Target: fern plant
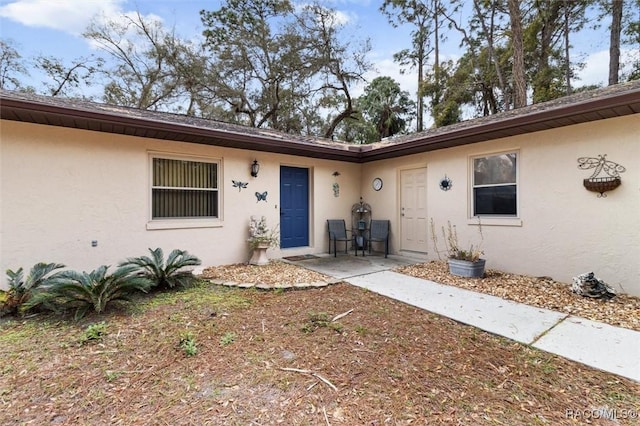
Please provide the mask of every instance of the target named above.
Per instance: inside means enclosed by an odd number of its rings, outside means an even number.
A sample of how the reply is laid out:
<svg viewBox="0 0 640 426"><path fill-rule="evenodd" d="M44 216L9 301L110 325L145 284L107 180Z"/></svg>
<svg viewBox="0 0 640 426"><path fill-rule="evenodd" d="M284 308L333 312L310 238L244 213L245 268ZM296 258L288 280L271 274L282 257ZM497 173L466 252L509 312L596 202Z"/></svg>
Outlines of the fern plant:
<svg viewBox="0 0 640 426"><path fill-rule="evenodd" d="M28 307L40 306L45 309L56 311L75 309L75 318L79 319L92 309L97 313L103 312L108 304L115 301L130 301L133 294L140 291L147 292L152 284L147 278L136 274L136 268L132 266L122 266L115 269L113 273L107 274L108 267L104 265L90 272L65 271L61 273L53 284L49 287L36 293L27 303Z"/></svg>
<svg viewBox="0 0 640 426"><path fill-rule="evenodd" d="M56 272L55 271L64 267L66 265L55 263L48 263L40 262L33 266L25 279L23 268L20 268L15 271L9 270L6 271L8 279L9 288L3 310L3 313L14 314L21 310L25 310L25 304L33 295L38 289L50 286L60 275L60 271Z"/></svg>
<svg viewBox="0 0 640 426"><path fill-rule="evenodd" d="M196 279L193 275L190 270L184 270L185 267L201 265L201 261L197 257L190 254L186 251L177 249L170 253L165 261L163 252L161 248L156 248L155 250L149 249L151 256L144 256L133 258L129 258L120 264L120 266L135 267L140 275L145 277L153 282L154 287L162 290L167 289L186 287L192 284Z"/></svg>

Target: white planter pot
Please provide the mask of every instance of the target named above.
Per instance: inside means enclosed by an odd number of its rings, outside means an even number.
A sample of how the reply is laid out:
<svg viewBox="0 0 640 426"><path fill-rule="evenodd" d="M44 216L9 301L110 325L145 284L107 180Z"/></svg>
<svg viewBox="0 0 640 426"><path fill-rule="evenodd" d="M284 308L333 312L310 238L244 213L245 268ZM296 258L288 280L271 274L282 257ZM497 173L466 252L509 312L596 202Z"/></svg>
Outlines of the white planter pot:
<svg viewBox="0 0 640 426"><path fill-rule="evenodd" d="M250 260L249 259L249 264L256 265L264 265L270 263L266 253L268 248L269 248L269 244L262 244L264 245L259 245L254 248L252 256Z"/></svg>
<svg viewBox="0 0 640 426"><path fill-rule="evenodd" d="M484 277L485 269L485 259L480 259L475 262L465 260L453 259L448 260L450 274L457 276L475 278L479 278Z"/></svg>

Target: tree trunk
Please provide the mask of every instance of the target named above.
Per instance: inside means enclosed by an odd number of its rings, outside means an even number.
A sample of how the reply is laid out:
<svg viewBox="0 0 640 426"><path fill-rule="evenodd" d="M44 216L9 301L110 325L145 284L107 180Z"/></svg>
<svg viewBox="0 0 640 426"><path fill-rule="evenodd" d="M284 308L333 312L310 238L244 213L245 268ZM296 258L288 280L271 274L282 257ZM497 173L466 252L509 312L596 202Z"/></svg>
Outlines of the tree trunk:
<svg viewBox="0 0 640 426"><path fill-rule="evenodd" d="M438 18L439 10L439 1L435 0L433 4L434 4L434 19L435 23L434 36L434 73L436 84L436 91L433 104L438 106L441 102L441 91L441 85L439 55L439 22ZM437 128L437 123L433 125Z"/></svg>
<svg viewBox="0 0 640 426"><path fill-rule="evenodd" d="M612 0L612 19L610 35L609 62L609 73L608 84L613 85L619 83L619 75L620 47L621 27L623 8L623 0Z"/></svg>
<svg viewBox="0 0 640 426"><path fill-rule="evenodd" d="M509 13L510 17L513 54L513 64L512 68L514 97L513 98L513 104L514 108L520 108L526 106L526 86L524 60L523 34L520 7L520 0L508 0Z"/></svg>
<svg viewBox="0 0 640 426"><path fill-rule="evenodd" d="M492 6L490 19L489 20L490 24L488 28L480 8L478 0L474 0L473 4L476 14L484 32L487 36L487 45L490 58L494 66L499 85L504 101L504 110L510 110L510 101L508 98L508 90L503 73L501 68L500 61L495 52L494 45L495 19L496 7ZM487 88L483 86L483 93L488 93L490 90L492 99L489 103L491 106L490 114L494 114L498 112L496 103L492 88Z"/></svg>
<svg viewBox="0 0 640 426"><path fill-rule="evenodd" d="M563 2L559 0L543 2L539 7L537 13L540 16L541 22L537 55L537 68L532 80L533 96L533 102L536 103L549 100L555 97L553 88L553 73L549 62L553 47L554 41L554 37L556 30L559 26L560 7L562 6ZM571 7L568 3L564 5L568 8Z"/></svg>
<svg viewBox="0 0 640 426"><path fill-rule="evenodd" d="M417 132L423 131L424 127L424 121L423 117L424 111L424 97L422 94L423 77L424 69L423 71L424 55L424 47L420 45L418 55L418 79L417 102L417 114L416 118L417 122L416 128Z"/></svg>
<svg viewBox="0 0 640 426"><path fill-rule="evenodd" d="M569 39L570 35L570 31L569 20L570 10L569 6L565 3L564 12L564 27L565 49L565 62L566 60L565 68L566 90L566 95L571 95L572 91L571 82L571 73L570 50L570 43Z"/></svg>

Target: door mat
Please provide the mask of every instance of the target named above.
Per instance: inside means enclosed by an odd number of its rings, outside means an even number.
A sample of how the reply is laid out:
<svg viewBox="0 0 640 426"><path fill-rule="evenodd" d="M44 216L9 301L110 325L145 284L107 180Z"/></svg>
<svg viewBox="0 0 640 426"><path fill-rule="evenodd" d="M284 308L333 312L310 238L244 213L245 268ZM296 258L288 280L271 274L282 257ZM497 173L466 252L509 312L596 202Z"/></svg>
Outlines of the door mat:
<svg viewBox="0 0 640 426"><path fill-rule="evenodd" d="M284 257L283 259L291 261L298 261L310 259L315 259L319 257L317 256L309 254L305 255L301 255Z"/></svg>

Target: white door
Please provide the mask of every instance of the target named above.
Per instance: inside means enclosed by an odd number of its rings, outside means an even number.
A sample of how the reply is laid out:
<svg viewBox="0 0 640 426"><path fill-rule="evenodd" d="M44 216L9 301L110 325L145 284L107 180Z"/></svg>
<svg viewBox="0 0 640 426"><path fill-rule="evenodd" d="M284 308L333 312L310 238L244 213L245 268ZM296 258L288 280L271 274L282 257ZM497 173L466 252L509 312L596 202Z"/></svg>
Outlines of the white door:
<svg viewBox="0 0 640 426"><path fill-rule="evenodd" d="M400 219L401 231L401 250L426 253L428 248L427 239L428 222L427 215L427 168L417 168L415 169L401 170L400 175L401 195L400 206L401 221Z"/></svg>

